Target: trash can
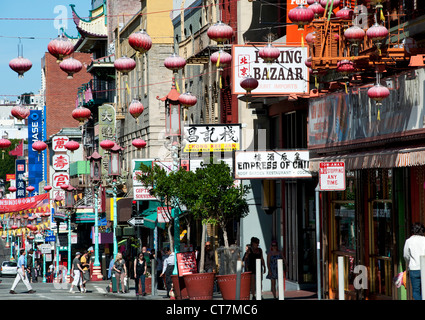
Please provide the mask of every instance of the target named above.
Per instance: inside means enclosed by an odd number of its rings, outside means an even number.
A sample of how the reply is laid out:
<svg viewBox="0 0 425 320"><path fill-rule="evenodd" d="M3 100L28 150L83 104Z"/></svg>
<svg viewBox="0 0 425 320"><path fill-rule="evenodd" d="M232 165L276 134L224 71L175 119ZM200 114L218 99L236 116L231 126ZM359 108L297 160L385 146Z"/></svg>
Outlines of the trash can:
<svg viewBox="0 0 425 320"><path fill-rule="evenodd" d="M115 276L115 273L113 272L111 277L112 283L112 291L113 293L117 293L117 280Z"/></svg>

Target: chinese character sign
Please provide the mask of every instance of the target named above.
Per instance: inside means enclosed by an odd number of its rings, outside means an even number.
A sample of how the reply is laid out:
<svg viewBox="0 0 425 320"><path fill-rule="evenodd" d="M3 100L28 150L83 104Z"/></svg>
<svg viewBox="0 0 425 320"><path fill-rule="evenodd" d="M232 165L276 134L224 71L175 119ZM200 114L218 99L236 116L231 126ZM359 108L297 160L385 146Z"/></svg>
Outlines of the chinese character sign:
<svg viewBox="0 0 425 320"><path fill-rule="evenodd" d="M246 92L240 85L241 80L245 77L249 75L255 78L259 82L259 86L250 93L254 95L261 94L270 94L281 95L293 93L309 93L309 74L307 66L304 63L308 57L307 47L297 47L281 46L275 45L280 51L280 57L273 63L266 63L259 56L260 46L245 45L247 46L234 45L232 56L236 58L232 61L233 67L233 94L245 94Z"/></svg>
<svg viewBox="0 0 425 320"><path fill-rule="evenodd" d="M69 161L69 156L65 154L55 154L54 156L53 154L52 163L53 169L56 171L66 171L69 169L69 165L70 159Z"/></svg>
<svg viewBox="0 0 425 320"><path fill-rule="evenodd" d="M185 143L184 152L229 152L240 149L241 141L241 124L227 124L225 125L191 125L184 128L184 135Z"/></svg>
<svg viewBox="0 0 425 320"><path fill-rule="evenodd" d="M55 172L52 177L52 182L53 188L58 189L60 189L62 185L68 185L69 183L69 174L65 172Z"/></svg>
<svg viewBox="0 0 425 320"><path fill-rule="evenodd" d="M26 167L25 160L16 160L16 171L15 169L16 175L16 187L17 189L16 194L16 198L25 198L26 194L26 184L24 179L24 175L26 170Z"/></svg>
<svg viewBox="0 0 425 320"><path fill-rule="evenodd" d="M65 145L69 140L70 139L66 136L57 136L52 139L52 147L54 152L67 152L67 148L66 150Z"/></svg>

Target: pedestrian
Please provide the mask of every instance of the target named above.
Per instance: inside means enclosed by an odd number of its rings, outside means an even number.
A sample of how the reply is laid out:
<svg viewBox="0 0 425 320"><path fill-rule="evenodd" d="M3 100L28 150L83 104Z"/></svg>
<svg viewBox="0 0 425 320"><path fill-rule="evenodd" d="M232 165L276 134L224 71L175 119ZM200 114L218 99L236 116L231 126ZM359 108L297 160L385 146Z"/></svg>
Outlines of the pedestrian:
<svg viewBox="0 0 425 320"><path fill-rule="evenodd" d="M25 257L26 253L25 249L21 249L20 252L20 256L18 259L17 268L17 274L15 278L14 282L10 290L10 294L17 294L14 290L18 284L21 280L27 288L29 293L31 294L36 292L36 291L32 289L31 284L29 283L26 271L27 266L26 265Z"/></svg>
<svg viewBox="0 0 425 320"><path fill-rule="evenodd" d="M255 300L256 278L256 260L259 259L261 260L261 269L262 269L260 273L261 281L262 279L262 274L265 273L265 263L264 261L262 249L259 247L260 241L258 238L252 236L250 244L249 252L245 257L245 265L248 266L248 271L252 272L251 273L251 284L250 289L251 287L252 300Z"/></svg>
<svg viewBox="0 0 425 320"><path fill-rule="evenodd" d="M120 281L122 293L125 293L125 284L124 280L127 274L127 269L125 264L125 260L123 258L121 253L117 253L113 267L113 270L115 274L116 279ZM117 291L119 294L119 286L117 282Z"/></svg>
<svg viewBox="0 0 425 320"><path fill-rule="evenodd" d="M208 240L205 244L204 266L204 268L203 272L208 272L206 273L215 272L216 267L215 254L215 253L211 246L211 244Z"/></svg>
<svg viewBox="0 0 425 320"><path fill-rule="evenodd" d="M172 252L170 248L166 248L165 251L168 256L164 261L162 273L161 273L160 277L163 277L165 274L166 280L167 295L163 298L170 298L170 292L172 288L172 281L171 276L173 272L175 263L175 256L174 252Z"/></svg>
<svg viewBox="0 0 425 320"><path fill-rule="evenodd" d="M82 284L82 280L83 268L82 268L80 259L81 257L81 253L77 252L72 262L71 273L73 276L73 280L71 284L71 287L69 291L70 293L74 293L73 289L75 285L76 287L80 286L80 290L82 293L86 291Z"/></svg>
<svg viewBox="0 0 425 320"><path fill-rule="evenodd" d="M251 248L250 244L246 244L245 248L245 252L242 259L243 267L244 268L244 272L248 272L248 263L249 265L248 257L250 250L250 246Z"/></svg>
<svg viewBox="0 0 425 320"><path fill-rule="evenodd" d="M137 258L135 259L134 264L135 287L135 290L136 296L141 295L145 296L146 295L145 288L145 278L147 270L147 265L143 252L140 252ZM141 292L139 292L139 285L141 285Z"/></svg>
<svg viewBox="0 0 425 320"><path fill-rule="evenodd" d="M425 227L420 223L414 223L411 230L412 235L406 241L404 247L404 251L403 255L407 266L409 271L409 275L412 287L412 295L414 300L422 300L421 285L420 257L425 255Z"/></svg>
<svg viewBox="0 0 425 320"><path fill-rule="evenodd" d="M270 280L271 280L271 289L274 299L277 299L276 282L278 278L278 260L281 259L283 260L283 266L285 271L285 261L282 252L279 250L277 241L276 240L272 240L270 250L267 255L267 261L268 275L265 277Z"/></svg>
<svg viewBox="0 0 425 320"><path fill-rule="evenodd" d="M142 248L142 252L144 256L147 267L147 269L150 274L152 274L151 265L151 261L153 256L152 256L150 252L147 248L148 247L144 246Z"/></svg>
<svg viewBox="0 0 425 320"><path fill-rule="evenodd" d="M35 276L34 275L35 270L33 264L33 251L31 248L28 252L27 259L27 268L28 276L30 283L33 283L34 281Z"/></svg>
<svg viewBox="0 0 425 320"><path fill-rule="evenodd" d="M90 267L89 260L90 262L89 253L86 249L81 257L80 262L81 260L81 266L83 271L82 274L82 286L85 293L86 291L86 284L90 279L90 272L89 265Z"/></svg>
<svg viewBox="0 0 425 320"><path fill-rule="evenodd" d="M163 257L162 252L163 251L159 250L157 252L156 262L157 261L156 267L157 273L156 271L157 285L157 289L160 290L164 290L164 281L162 277L160 276L162 271L163 265Z"/></svg>

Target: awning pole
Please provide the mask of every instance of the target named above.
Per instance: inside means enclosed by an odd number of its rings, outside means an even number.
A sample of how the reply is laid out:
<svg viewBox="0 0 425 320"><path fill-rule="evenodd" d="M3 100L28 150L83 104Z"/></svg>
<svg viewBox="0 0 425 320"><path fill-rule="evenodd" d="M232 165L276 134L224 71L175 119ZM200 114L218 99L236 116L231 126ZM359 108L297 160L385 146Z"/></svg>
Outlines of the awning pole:
<svg viewBox="0 0 425 320"><path fill-rule="evenodd" d="M315 190L315 204L316 208L315 212L316 226L316 248L317 270L317 294L318 300L321 300L321 274L320 261L321 263L320 254L320 215L319 208L320 210L319 199L319 191L320 193L319 182Z"/></svg>

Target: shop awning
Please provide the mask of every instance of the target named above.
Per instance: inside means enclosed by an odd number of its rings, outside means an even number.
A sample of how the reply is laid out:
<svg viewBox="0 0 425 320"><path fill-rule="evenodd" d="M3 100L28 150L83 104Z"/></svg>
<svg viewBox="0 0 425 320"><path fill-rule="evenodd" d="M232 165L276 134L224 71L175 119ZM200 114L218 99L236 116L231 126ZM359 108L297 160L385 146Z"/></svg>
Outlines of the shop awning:
<svg viewBox="0 0 425 320"><path fill-rule="evenodd" d="M327 156L314 158L310 158L310 171L314 172L318 172L320 162L332 162L341 161L345 162L346 170L353 170L375 168L389 168L408 167L425 165L425 147L421 147L419 148L408 148L390 149L379 151L359 153L355 153Z"/></svg>
<svg viewBox="0 0 425 320"><path fill-rule="evenodd" d="M147 201L149 205L149 207L140 214L144 217L144 221L143 226L151 229L155 229L156 226L162 229L166 228L165 227L165 223L158 223L157 218L157 208L161 206L161 203L157 201L149 200L151 201Z"/></svg>

